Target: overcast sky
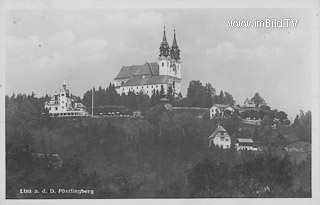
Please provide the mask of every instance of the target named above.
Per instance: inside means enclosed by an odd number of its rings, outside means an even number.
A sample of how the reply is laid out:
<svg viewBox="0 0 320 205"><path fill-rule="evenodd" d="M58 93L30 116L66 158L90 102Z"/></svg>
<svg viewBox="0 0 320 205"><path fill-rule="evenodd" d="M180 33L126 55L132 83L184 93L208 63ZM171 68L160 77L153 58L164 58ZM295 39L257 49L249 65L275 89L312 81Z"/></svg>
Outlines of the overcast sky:
<svg viewBox="0 0 320 205"><path fill-rule="evenodd" d="M100 86L107 87L114 79L123 65L143 64L147 61L154 62L158 56L163 33L163 25L166 25L168 43L172 45L174 27L176 28L177 42L181 51L182 67L182 95L185 96L190 80L200 80L203 84L211 83L218 93L222 90L231 93L238 104L243 105L244 99L253 97L255 92L259 92L271 108L283 110L293 117L301 110L311 110L311 56L311 23L310 10L306 9L168 9L162 10L142 9L135 10L6 10L6 47L5 51L6 69L6 94L19 93L29 94L34 91L37 97L43 96L47 93L52 94L60 89L64 79L72 93L81 97L89 89ZM227 20L263 20L267 18L278 19L291 18L298 21L297 27L281 28L229 28Z"/></svg>

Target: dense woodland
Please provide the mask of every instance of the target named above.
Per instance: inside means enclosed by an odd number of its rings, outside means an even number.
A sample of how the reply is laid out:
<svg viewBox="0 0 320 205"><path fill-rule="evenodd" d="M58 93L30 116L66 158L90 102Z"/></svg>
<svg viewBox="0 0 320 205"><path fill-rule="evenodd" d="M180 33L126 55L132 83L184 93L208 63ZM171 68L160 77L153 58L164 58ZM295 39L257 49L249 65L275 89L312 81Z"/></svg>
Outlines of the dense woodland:
<svg viewBox="0 0 320 205"><path fill-rule="evenodd" d="M154 198L201 197L311 197L311 152L303 153L303 157L297 157L285 151L284 147L293 142L311 143L311 111L298 115L292 124L281 123L276 130L271 128L275 117L287 120L283 113L266 108L263 114L261 126L252 127L253 131L240 131L242 126L238 113L234 113L230 118L222 119L196 118L188 112L182 113L168 112L158 101L162 95L156 93L150 98L142 94L117 95L111 83L106 89L100 88L95 91L95 106L121 106L133 110L143 110L144 118L92 118L88 117L66 118L50 118L43 104L50 96L37 98L35 94L6 96L6 198ZM198 81L192 81L189 86L187 96L179 100L171 99L174 105L187 106L209 107L214 103L231 104L235 103L231 95L222 91L217 95L210 84L203 85ZM226 128L231 137L249 136L264 143L266 149L262 152L238 152L233 148L225 150L208 146L208 137L219 124ZM20 188L31 189L55 188L92 189L96 191L93 195L63 194L59 195L41 194L19 194ZM51 157L37 157L34 153L58 154L64 162L61 166L55 165ZM87 91L81 100L86 106L91 106L91 91Z"/></svg>

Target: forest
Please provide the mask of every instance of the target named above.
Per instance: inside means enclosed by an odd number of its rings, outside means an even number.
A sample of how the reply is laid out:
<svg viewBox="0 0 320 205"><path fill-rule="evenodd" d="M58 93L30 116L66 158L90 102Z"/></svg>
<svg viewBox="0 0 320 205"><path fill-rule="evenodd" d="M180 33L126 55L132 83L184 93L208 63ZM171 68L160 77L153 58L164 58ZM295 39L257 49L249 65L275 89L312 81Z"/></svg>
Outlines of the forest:
<svg viewBox="0 0 320 205"><path fill-rule="evenodd" d="M169 112L156 101L160 98L155 94L153 98L138 94L130 93L126 96L118 96L110 84L109 88L96 90L97 106L124 106L134 110L141 108L145 118L94 118L86 117L64 118L50 118L44 107L44 102L51 97L47 96L37 98L34 93L30 95L19 94L6 97L6 199L23 198L197 198L224 197L233 198L238 197L247 198L270 197L311 197L311 153L307 153L303 159L297 160L283 149L290 143L283 137L286 133L271 129L270 119L264 119L261 127L255 128L251 136L264 142L266 148L264 152L237 151L233 148L223 149L208 146L208 137L218 125L224 126L233 139L243 134L239 130L241 126L240 119L236 114L226 119L196 118L188 112L180 113ZM206 107L212 103L229 103L234 102L231 95L221 91L221 95L212 95L214 89L208 84L204 86L198 81L193 81L189 87L187 97L173 103L180 105ZM299 141L311 143L311 111L297 117L291 125L283 125ZM45 194L41 193L23 194L19 193L19 189L51 189L93 189L95 194ZM81 100L85 105L90 106L90 91L88 91ZM53 159L53 154L58 155L60 160Z"/></svg>

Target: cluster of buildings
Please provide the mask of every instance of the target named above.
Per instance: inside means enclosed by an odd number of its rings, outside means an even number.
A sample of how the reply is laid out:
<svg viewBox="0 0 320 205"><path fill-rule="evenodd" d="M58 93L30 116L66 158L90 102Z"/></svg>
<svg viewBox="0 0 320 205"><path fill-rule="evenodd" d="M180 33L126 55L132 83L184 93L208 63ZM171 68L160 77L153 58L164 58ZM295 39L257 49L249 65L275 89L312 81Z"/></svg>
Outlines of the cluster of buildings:
<svg viewBox="0 0 320 205"><path fill-rule="evenodd" d="M160 44L160 53L155 62L146 62L141 65L122 66L118 74L114 80L115 87L118 94L128 94L129 92L146 94L150 97L156 92L166 94L170 87L174 97L178 97L180 95L181 87L181 65L180 50L177 43L175 29L173 36L173 42L170 48L167 40L165 26L164 28L162 41ZM74 97L70 95L69 89L66 88L66 84L64 81L63 87L60 91L55 93L51 99L45 103L45 108L48 109L50 116L64 117L81 116L89 116L85 106L81 103L77 102ZM256 108L257 105L252 100L246 99L242 108L229 105L215 104L210 108L185 108L174 107L169 103L167 99L163 98L159 101L164 105L166 109L172 111L186 110L196 112L198 118L202 118L205 112L209 111L211 119L217 117L222 117L222 118L230 116L236 111ZM218 146L224 149L231 149L231 138L227 132L222 126L218 126L216 130L209 136L209 146ZM234 143L237 150L248 150L257 151L258 147L254 143L252 139L237 138ZM134 116L141 116L141 112L139 113L134 113ZM265 105L264 101L262 104Z"/></svg>
<svg viewBox="0 0 320 205"><path fill-rule="evenodd" d="M229 134L227 132L222 126L218 126L214 131L209 137L209 146L217 146L223 149L230 149L232 144L231 142L231 138ZM236 150L239 151L245 150L252 151L258 151L260 150L258 145L255 143L254 143L253 139L249 138L236 138L236 140L234 143Z"/></svg>

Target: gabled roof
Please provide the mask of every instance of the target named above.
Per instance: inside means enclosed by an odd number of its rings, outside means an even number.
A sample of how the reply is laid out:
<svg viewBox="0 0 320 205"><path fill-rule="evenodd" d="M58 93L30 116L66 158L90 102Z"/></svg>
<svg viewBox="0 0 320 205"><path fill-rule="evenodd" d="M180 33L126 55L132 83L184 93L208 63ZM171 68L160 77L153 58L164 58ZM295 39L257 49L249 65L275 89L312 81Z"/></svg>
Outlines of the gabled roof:
<svg viewBox="0 0 320 205"><path fill-rule="evenodd" d="M244 105L247 101L248 104L254 104L254 102L253 101L248 99L247 97L244 103Z"/></svg>
<svg viewBox="0 0 320 205"><path fill-rule="evenodd" d="M215 106L219 108L225 108L229 106L230 105L220 104L215 104L211 107Z"/></svg>
<svg viewBox="0 0 320 205"><path fill-rule="evenodd" d="M144 77L140 76L140 77L133 78L129 80L125 83L121 85L121 87L126 86L137 86L144 85L159 84L163 84L167 83L169 78L173 78L169 76L164 76L156 75L158 76Z"/></svg>
<svg viewBox="0 0 320 205"><path fill-rule="evenodd" d="M237 141L240 143L253 143L253 140L250 138L237 138Z"/></svg>
<svg viewBox="0 0 320 205"><path fill-rule="evenodd" d="M214 131L209 137L210 138L215 137L216 134L220 132L227 132L222 126L218 126Z"/></svg>
<svg viewBox="0 0 320 205"><path fill-rule="evenodd" d="M145 64L141 65L123 66L115 79L121 79L130 78L133 76L147 75L148 76L159 75L159 67L157 63L156 62L150 63L146 62Z"/></svg>

